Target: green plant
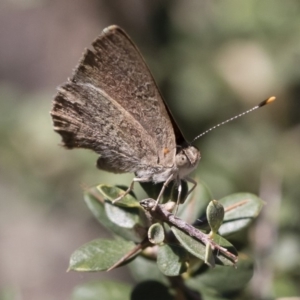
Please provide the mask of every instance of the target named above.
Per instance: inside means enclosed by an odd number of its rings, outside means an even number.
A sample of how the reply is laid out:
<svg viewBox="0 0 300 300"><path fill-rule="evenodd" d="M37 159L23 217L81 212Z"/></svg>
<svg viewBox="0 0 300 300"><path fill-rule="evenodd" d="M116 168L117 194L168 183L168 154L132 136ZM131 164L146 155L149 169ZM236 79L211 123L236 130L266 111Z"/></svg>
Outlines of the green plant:
<svg viewBox="0 0 300 300"><path fill-rule="evenodd" d="M258 215L263 205L263 201L254 195L247 193L233 194L217 201L213 199L206 185L199 181L196 191L190 199L180 206L176 218L167 207L174 207L171 200L177 199L176 187L170 186L165 193L163 203L153 210L153 202L161 186L150 183L141 184L150 198L139 202L132 193L115 204L111 202L123 192L124 188L102 185L89 189L85 193L85 201L88 207L99 222L113 233L113 239L96 239L82 246L73 253L70 260L69 270L80 271L105 271L128 264L133 276L137 281L137 285L133 287L116 282L102 281L88 283L77 287L72 295L74 300L89 300L100 299L104 300L149 299L231 299L240 292L251 278L253 273L253 260L243 252L238 252L229 240L245 230ZM188 186L184 185L183 200Z"/></svg>

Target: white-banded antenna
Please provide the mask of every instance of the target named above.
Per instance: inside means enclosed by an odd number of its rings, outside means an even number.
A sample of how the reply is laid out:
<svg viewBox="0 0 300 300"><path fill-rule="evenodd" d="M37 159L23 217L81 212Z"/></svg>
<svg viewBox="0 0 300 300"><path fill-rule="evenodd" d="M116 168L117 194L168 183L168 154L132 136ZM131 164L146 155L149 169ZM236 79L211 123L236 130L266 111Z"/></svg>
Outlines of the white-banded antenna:
<svg viewBox="0 0 300 300"><path fill-rule="evenodd" d="M249 113L255 110L273 102L277 98L274 96L272 96L267 99L263 101L257 105L250 109L233 117L222 122L216 125L205 131L199 135L195 137L191 143L192 143L199 138L203 136L209 132L227 123L232 121Z"/></svg>

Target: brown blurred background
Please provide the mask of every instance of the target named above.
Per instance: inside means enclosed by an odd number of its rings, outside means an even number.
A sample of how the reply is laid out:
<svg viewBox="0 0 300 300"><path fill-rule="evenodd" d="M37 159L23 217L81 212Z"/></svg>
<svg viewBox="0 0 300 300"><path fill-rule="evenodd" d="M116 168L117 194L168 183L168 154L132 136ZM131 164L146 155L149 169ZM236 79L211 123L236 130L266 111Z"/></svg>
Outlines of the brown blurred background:
<svg viewBox="0 0 300 300"><path fill-rule="evenodd" d="M130 283L131 279L126 267L108 273L90 274L66 273L70 254L82 244L100 236L108 236L91 216L82 199L82 184L93 185L100 183L118 184L130 182L132 175L116 175L98 171L95 167L96 155L88 150L67 151L58 146L61 138L53 132L49 112L56 87L65 81L77 63L83 51L106 26L116 24L124 28L139 47L150 67L168 104L186 136L189 140L210 127L253 106L269 96L277 95L277 102L227 125L200 139L197 144L203 156L196 175L207 183L216 199L235 192L247 191L260 195L267 203L264 212L250 233L253 243L252 252L257 262L255 275L248 289L250 297L259 298L289 296L300 296L300 235L300 183L300 2L296 0L283 1L195 0L188 1L156 0L141 1L137 0L2 0L0 4L0 285L0 299L24 299L39 300L69 299L74 287L93 278L113 278ZM137 195L144 196L138 187Z"/></svg>

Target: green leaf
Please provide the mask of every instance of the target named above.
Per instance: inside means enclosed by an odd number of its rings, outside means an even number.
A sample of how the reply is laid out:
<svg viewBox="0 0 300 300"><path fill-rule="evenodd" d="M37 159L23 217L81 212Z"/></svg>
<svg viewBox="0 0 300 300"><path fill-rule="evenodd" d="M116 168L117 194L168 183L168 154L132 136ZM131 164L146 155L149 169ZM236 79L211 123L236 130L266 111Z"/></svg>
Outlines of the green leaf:
<svg viewBox="0 0 300 300"><path fill-rule="evenodd" d="M264 202L254 194L246 193L236 193L238 194L233 194L223 198L218 201L225 207L225 215L223 223L219 230L219 233L224 236L225 235L229 235L241 230L250 225L250 224L259 214L263 206ZM232 207L237 204L237 206L229 211L226 211L227 207Z"/></svg>
<svg viewBox="0 0 300 300"><path fill-rule="evenodd" d="M191 224L192 223L197 219L205 215L207 205L208 205L211 200L213 200L211 193L207 186L201 181L200 180L196 180L197 182L197 186L192 194L186 200L184 204L180 205L178 213L178 217L179 217L187 222Z"/></svg>
<svg viewBox="0 0 300 300"><path fill-rule="evenodd" d="M119 226L125 228L134 228L134 226L139 225L146 228L146 218L142 219L141 216L141 209L139 208L129 208L117 206L109 202L105 202L104 206L107 217L114 223Z"/></svg>
<svg viewBox="0 0 300 300"><path fill-rule="evenodd" d="M147 234L147 230L146 226L140 225L144 223L145 217L146 219L143 209L138 210L138 216L140 217L133 226L128 228L120 226L108 218L105 209L103 195L95 188L89 189L84 195L84 199L88 207L93 214L96 218L102 225L116 234L127 240L137 242L141 242L145 238ZM133 215L137 217L137 213ZM131 208L136 211L136 208Z"/></svg>
<svg viewBox="0 0 300 300"><path fill-rule="evenodd" d="M224 208L222 204L216 200L212 200L208 205L206 211L207 216L207 220L211 229L212 234L213 234L217 233L218 229L219 229L223 222L224 216Z"/></svg>
<svg viewBox="0 0 300 300"><path fill-rule="evenodd" d="M129 300L130 298L131 287L127 284L121 283L114 281L106 281L100 280L102 281L94 281L84 284L77 286L74 290L72 296L72 300L100 300L98 299L105 300Z"/></svg>
<svg viewBox="0 0 300 300"><path fill-rule="evenodd" d="M109 240L105 239L96 239L82 246L74 252L71 256L69 266L69 270L82 271L82 272L93 271L104 271L108 269L121 259L124 256L136 246L133 242L126 241L122 239Z"/></svg>
<svg viewBox="0 0 300 300"><path fill-rule="evenodd" d="M168 283L167 279L166 278L159 270L155 261L144 257L140 255L139 254L128 266L134 279L138 282L148 280L157 280L166 284Z"/></svg>
<svg viewBox="0 0 300 300"><path fill-rule="evenodd" d="M156 244L160 244L164 241L165 237L165 232L163 226L159 223L155 223L151 225L148 231L148 238L151 243Z"/></svg>
<svg viewBox="0 0 300 300"><path fill-rule="evenodd" d="M250 258L243 254L239 258L236 268L225 268L221 266L217 266L213 269L209 269L208 271L200 274L200 275L189 278L186 282L187 286L200 292L206 289L212 289L217 291L218 293L223 294L231 293L243 289L252 277L254 267L253 262Z"/></svg>
<svg viewBox="0 0 300 300"><path fill-rule="evenodd" d="M106 200L112 201L124 194L124 190L114 186L104 185L106 184L102 184L97 186L98 191L99 191ZM120 200L115 203L116 206L133 207L140 208L139 202L130 194L128 194L125 196Z"/></svg>
<svg viewBox="0 0 300 300"><path fill-rule="evenodd" d="M205 259L206 250L206 246L204 244L188 235L179 229L173 226L170 227L170 228L172 232L173 232L175 236L185 249L195 256L199 258L204 261Z"/></svg>
<svg viewBox="0 0 300 300"><path fill-rule="evenodd" d="M213 239L213 241L222 247L227 249L228 251L237 256L238 256L238 253L234 246L227 240L221 236L217 234L214 234ZM216 250L215 252L216 252L215 256L216 264L227 266L235 266L235 264L223 254Z"/></svg>
<svg viewBox="0 0 300 300"><path fill-rule="evenodd" d="M163 274L167 276L177 276L187 271L188 261L188 255L186 251L182 246L173 244L165 244L161 246L159 246L157 256L157 263L158 267Z"/></svg>
<svg viewBox="0 0 300 300"><path fill-rule="evenodd" d="M174 298L170 293L168 288L160 282L152 280L153 281L146 281L142 282L135 286L135 287L132 292L131 296L131 300L173 300Z"/></svg>
<svg viewBox="0 0 300 300"><path fill-rule="evenodd" d="M206 253L206 245L205 245L196 239L190 236L176 227L172 226L171 229L175 236L185 249L197 257L204 261L205 261ZM237 252L231 243L230 244L227 240L216 234L214 237L214 241L219 245L234 254L237 255ZM222 254L217 252L217 254L214 253L215 261L216 264L230 266L234 266L234 263Z"/></svg>

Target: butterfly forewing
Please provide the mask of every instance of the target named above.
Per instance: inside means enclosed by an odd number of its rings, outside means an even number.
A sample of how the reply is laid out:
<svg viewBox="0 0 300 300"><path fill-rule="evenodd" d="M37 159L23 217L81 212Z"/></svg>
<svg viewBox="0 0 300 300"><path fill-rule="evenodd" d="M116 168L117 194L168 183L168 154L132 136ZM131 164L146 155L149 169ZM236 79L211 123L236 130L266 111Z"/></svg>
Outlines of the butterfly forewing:
<svg viewBox="0 0 300 300"><path fill-rule="evenodd" d="M54 122L55 130L62 135L65 146L69 148L79 147L92 149L101 155L101 159L104 165L111 166L113 171L128 172L134 172L140 169L158 165L165 167L171 167L174 163L176 148L175 134L173 128L175 124L176 139L181 138L180 132L170 114L160 95L159 91L151 74L141 55L133 43L123 30L116 26L109 26L93 43L93 50L86 50L83 57L70 80L60 88L55 100L52 115Z"/></svg>

